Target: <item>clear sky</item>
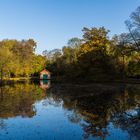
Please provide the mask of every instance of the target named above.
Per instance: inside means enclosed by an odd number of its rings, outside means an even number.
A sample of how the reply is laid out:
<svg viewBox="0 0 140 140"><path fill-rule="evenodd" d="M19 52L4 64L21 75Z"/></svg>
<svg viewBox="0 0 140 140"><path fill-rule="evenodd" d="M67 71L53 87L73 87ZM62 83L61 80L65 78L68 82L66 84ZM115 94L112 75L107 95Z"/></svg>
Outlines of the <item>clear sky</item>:
<svg viewBox="0 0 140 140"><path fill-rule="evenodd" d="M70 38L75 37L82 37L82 31L81 31L83 27L103 26L112 31L110 35L117 34L121 33L126 31L126 26L125 28L124 22L129 16L131 12L135 10L140 4L140 0L0 0L0 39L25 39L32 38L38 43L37 49L37 53L41 54L43 50L50 50L54 48L60 48L65 45Z"/></svg>

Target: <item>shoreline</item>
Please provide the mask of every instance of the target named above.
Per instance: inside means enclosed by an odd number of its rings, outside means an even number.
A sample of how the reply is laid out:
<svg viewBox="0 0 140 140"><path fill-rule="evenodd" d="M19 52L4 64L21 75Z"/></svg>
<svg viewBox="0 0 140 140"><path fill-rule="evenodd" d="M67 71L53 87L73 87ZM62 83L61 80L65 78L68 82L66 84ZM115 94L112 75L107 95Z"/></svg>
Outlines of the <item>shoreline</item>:
<svg viewBox="0 0 140 140"><path fill-rule="evenodd" d="M83 81L81 80L77 81L79 80L71 81L73 80L62 79L58 79L55 77L51 79L47 79L49 80L53 81L51 82L58 84L56 83L64 84L62 83L70 84L85 85L93 84L97 83L106 84L116 83L120 84L118 83L123 84L140 84L140 79L132 78L130 78L123 80L118 79L114 80L91 80L93 81L83 80ZM4 78L2 82L0 79L0 85L3 84L8 84L18 82L22 82L31 81L36 82L40 81L40 78L38 77L20 77L16 78Z"/></svg>

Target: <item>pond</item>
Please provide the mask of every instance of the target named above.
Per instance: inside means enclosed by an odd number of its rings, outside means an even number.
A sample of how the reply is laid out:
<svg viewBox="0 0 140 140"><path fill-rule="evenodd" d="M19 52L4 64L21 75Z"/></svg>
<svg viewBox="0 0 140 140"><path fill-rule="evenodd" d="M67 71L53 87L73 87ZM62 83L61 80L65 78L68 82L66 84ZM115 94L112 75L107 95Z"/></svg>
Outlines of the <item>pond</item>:
<svg viewBox="0 0 140 140"><path fill-rule="evenodd" d="M123 139L124 140L138 140L140 137L140 89L139 85L131 84L117 84L113 83L103 84L89 84L85 85L67 84L54 84L50 85L50 82L42 82L38 83L28 82L21 82L10 85L6 85L0 88L0 140L80 140L84 139L91 140L99 139L112 140L112 139L119 140Z"/></svg>

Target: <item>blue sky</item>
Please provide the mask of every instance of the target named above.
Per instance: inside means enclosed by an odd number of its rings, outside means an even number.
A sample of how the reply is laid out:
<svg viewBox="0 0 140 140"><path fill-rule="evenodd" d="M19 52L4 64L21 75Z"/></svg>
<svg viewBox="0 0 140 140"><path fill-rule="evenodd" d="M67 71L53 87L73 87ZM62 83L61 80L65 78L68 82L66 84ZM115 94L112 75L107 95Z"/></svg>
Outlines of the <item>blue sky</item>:
<svg viewBox="0 0 140 140"><path fill-rule="evenodd" d="M83 27L91 27L95 26L97 27L104 26L111 31L110 35L117 34L127 31L124 22L135 9L140 5L140 0L0 0L0 39L24 39L33 38L38 44L36 52L41 54L43 50L50 50L54 48L60 48L65 45L70 38L75 37L82 37L82 31L81 31Z"/></svg>

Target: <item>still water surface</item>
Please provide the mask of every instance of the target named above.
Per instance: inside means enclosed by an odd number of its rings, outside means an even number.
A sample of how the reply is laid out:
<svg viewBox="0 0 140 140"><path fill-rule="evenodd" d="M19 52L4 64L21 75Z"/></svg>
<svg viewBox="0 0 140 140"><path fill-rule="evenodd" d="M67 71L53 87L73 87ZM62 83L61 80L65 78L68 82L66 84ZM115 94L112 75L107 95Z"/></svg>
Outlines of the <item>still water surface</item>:
<svg viewBox="0 0 140 140"><path fill-rule="evenodd" d="M93 140L98 139L113 140L140 140L140 89L139 85L109 84L97 84L85 85L55 84L50 87L50 83L45 83L43 86L43 83L38 84L27 82L23 83L17 83L13 85L7 85L0 88L0 140L83 140L81 139Z"/></svg>

